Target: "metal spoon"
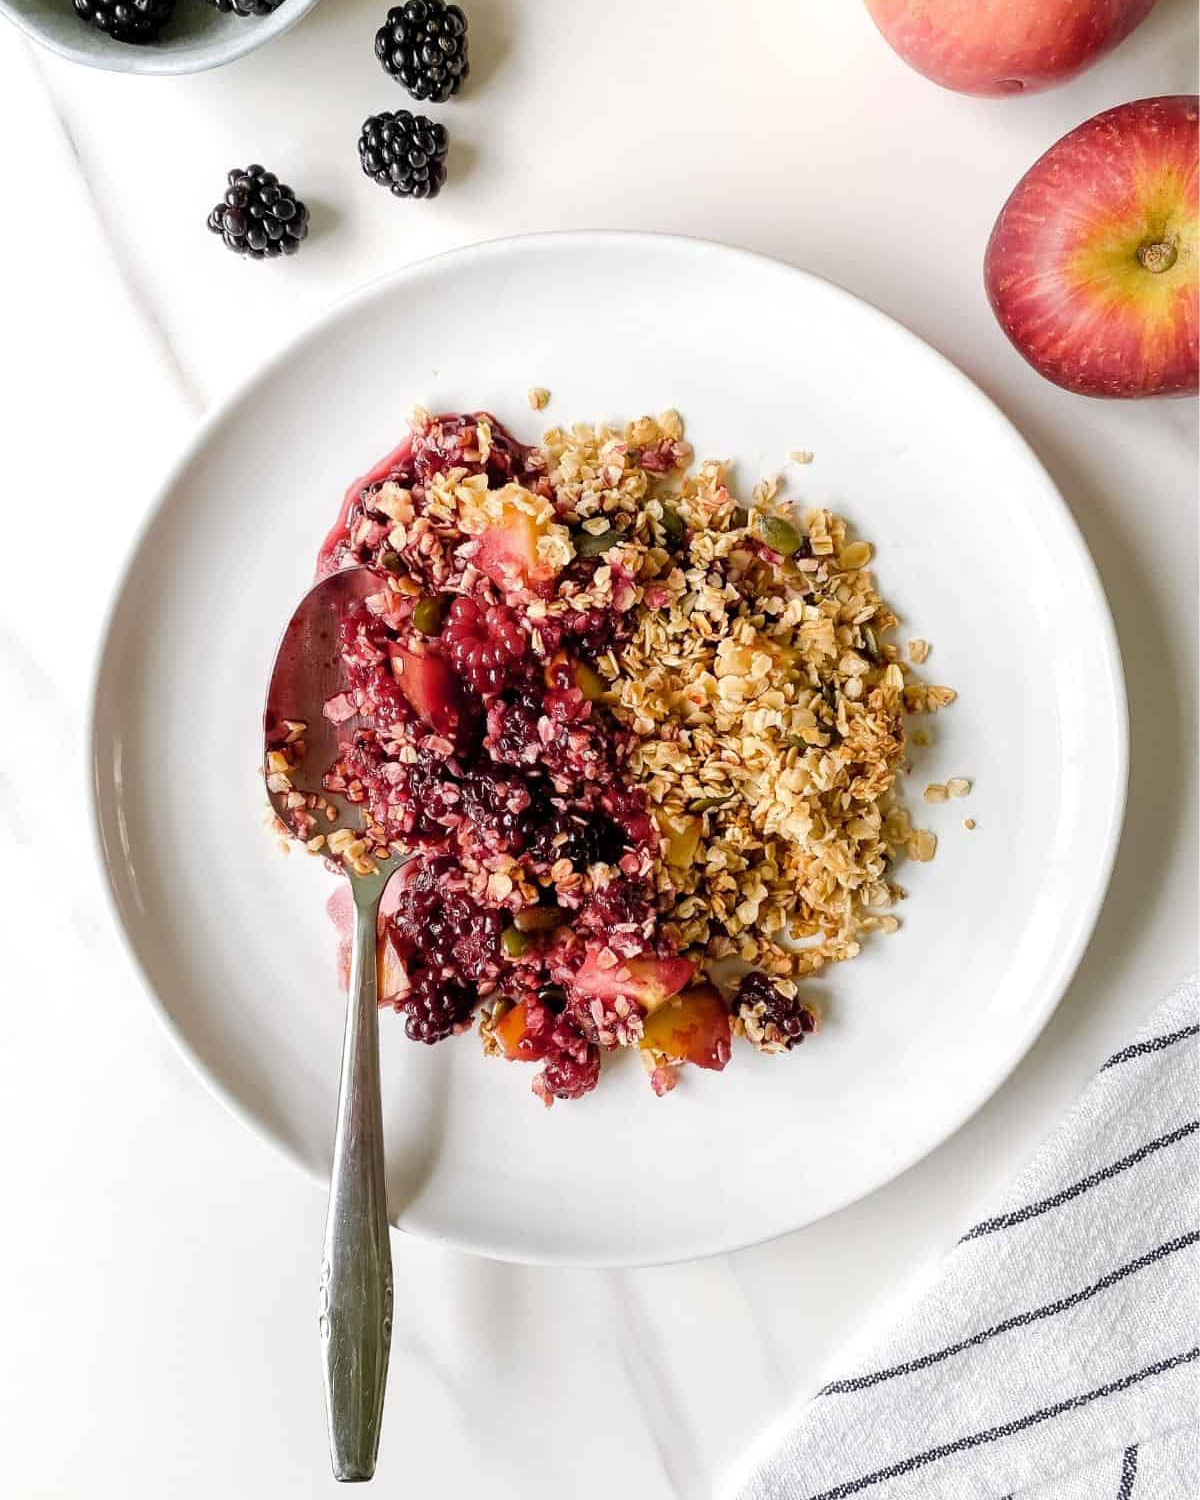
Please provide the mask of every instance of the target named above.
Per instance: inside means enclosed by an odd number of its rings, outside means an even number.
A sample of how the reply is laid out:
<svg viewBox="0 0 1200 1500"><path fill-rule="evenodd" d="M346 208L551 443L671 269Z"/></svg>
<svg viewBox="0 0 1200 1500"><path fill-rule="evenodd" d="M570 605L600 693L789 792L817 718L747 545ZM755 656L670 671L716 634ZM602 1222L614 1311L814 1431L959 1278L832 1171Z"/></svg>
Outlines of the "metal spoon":
<svg viewBox="0 0 1200 1500"><path fill-rule="evenodd" d="M319 1316L330 1449L334 1478L340 1481L368 1481L375 1471L390 1348L393 1292L385 1182L378 1036L376 943L379 905L389 878L405 859L369 860L373 873L358 873L343 859L353 892L355 919L329 1200L320 1283ZM364 567L332 574L309 591L292 616L277 651L264 713L268 794L277 815L290 827L293 814L287 805L288 788L270 768L269 751L277 746L284 721L303 725L304 756L299 766L283 776L296 791L321 793L321 776L337 757L339 729L323 715L323 705L344 688L338 637L338 615L382 588L380 577ZM334 794L320 793L339 812L338 826L358 827L353 807ZM324 820L319 830L327 835L336 825Z"/></svg>

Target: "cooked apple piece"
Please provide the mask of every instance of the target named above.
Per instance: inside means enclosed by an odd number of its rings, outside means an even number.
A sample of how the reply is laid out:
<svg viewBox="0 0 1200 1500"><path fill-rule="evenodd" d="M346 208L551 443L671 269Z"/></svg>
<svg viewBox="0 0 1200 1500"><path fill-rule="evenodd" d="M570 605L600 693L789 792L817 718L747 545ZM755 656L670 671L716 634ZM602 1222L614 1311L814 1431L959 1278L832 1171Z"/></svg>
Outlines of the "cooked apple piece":
<svg viewBox="0 0 1200 1500"><path fill-rule="evenodd" d="M388 934L384 933L377 940L377 975L378 999L380 1004L394 1003L409 992L410 985L405 968Z"/></svg>
<svg viewBox="0 0 1200 1500"><path fill-rule="evenodd" d="M599 960L602 949L593 949L574 977L573 986L579 992L607 1001L621 996L634 1001L649 1013L680 992L694 976L694 965L686 959L643 956L630 959L619 959L613 967L604 967Z"/></svg>
<svg viewBox="0 0 1200 1500"><path fill-rule="evenodd" d="M536 589L552 580L558 570L539 554L538 543L550 533L553 523L551 510L518 486L509 486L513 498L505 500L505 491L500 491L490 498L489 523L481 533L472 560L475 566L503 588L524 587Z"/></svg>
<svg viewBox="0 0 1200 1500"><path fill-rule="evenodd" d="M731 1054L731 1017L727 1006L716 988L706 984L693 987L662 1004L646 1020L640 1046L666 1062L687 1062L706 1069L720 1071L727 1065Z"/></svg>
<svg viewBox="0 0 1200 1500"><path fill-rule="evenodd" d="M543 669L543 679L548 689L573 685L577 687L588 701L597 701L603 698L608 686L603 677L587 664L570 658L565 651L559 650L550 657Z"/></svg>
<svg viewBox="0 0 1200 1500"><path fill-rule="evenodd" d="M492 1032L508 1060L521 1061L535 1061L544 1056L550 1027L545 1028L545 1034L534 1035L529 1032L527 1011L524 1004L516 1004L493 1026Z"/></svg>
<svg viewBox="0 0 1200 1500"><path fill-rule="evenodd" d="M406 698L416 713L440 734L452 735L459 719L460 689L458 681L449 665L440 655L429 651L418 653L398 643L389 646L392 671Z"/></svg>
<svg viewBox="0 0 1200 1500"><path fill-rule="evenodd" d="M684 870L691 865L695 856L702 828L700 819L695 817L657 813L656 817L666 843L665 858L668 865Z"/></svg>

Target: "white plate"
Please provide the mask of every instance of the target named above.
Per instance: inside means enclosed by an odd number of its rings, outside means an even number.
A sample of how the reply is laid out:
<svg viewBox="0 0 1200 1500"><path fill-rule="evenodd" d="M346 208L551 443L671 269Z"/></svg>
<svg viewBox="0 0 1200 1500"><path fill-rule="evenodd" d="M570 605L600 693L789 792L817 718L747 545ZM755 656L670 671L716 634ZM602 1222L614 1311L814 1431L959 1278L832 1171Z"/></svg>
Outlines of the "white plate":
<svg viewBox="0 0 1200 1500"><path fill-rule="evenodd" d="M741 1044L723 1075L686 1071L675 1094L656 1100L635 1057L614 1058L594 1095L544 1111L529 1090L530 1069L485 1060L473 1035L430 1049L407 1042L399 1018L381 1018L391 1208L400 1227L502 1258L606 1264L654 1263L737 1247L805 1224L878 1187L944 1140L1004 1079L1043 1026L1075 968L1100 906L1120 828L1126 775L1126 707L1112 623L1092 562L1060 496L1018 433L967 379L903 328L835 286L773 261L703 242L619 233L520 238L453 253L403 271L339 304L211 414L162 488L118 595L97 673L94 709L95 788L102 853L130 947L175 1035L222 1098L314 1175L328 1173L343 1008L334 980L334 937L322 910L333 881L316 859L282 858L264 828L257 772L263 691L279 631L312 575L314 557L348 482L399 441L407 408L490 409L528 440L554 420L623 419L677 405L700 455L734 456L739 483L782 469L789 449L813 449L815 463L787 469L793 495L840 509L875 546L881 590L903 617L901 635L932 640L931 678L958 687L959 702L933 720L934 747L913 752L912 806L941 840L934 863L904 868L903 928L813 984L829 1018L820 1035L791 1056L764 1059ZM960 774L976 784L969 801L925 807L923 785ZM525 390L540 383L554 393L546 413L530 413Z"/></svg>

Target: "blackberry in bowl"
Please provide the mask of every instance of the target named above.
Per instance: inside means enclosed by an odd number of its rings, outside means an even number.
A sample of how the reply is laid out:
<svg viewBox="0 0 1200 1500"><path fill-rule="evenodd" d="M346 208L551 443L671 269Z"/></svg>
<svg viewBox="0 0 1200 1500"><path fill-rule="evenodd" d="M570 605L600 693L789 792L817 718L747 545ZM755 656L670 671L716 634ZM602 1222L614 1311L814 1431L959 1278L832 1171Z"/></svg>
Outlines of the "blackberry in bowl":
<svg viewBox="0 0 1200 1500"><path fill-rule="evenodd" d="M286 0L206 0L222 13L231 13L241 17L260 16L270 15L283 4Z"/></svg>
<svg viewBox="0 0 1200 1500"><path fill-rule="evenodd" d="M61 0L53 5L44 0L0 0L0 12L39 44L72 62L112 71L157 75L177 75L215 68L244 55L285 32L313 9L319 0L179 0Z"/></svg>
<svg viewBox="0 0 1200 1500"><path fill-rule="evenodd" d="M140 45L155 41L171 17L175 7L175 0L73 0L76 13L81 19L117 42L134 45Z"/></svg>

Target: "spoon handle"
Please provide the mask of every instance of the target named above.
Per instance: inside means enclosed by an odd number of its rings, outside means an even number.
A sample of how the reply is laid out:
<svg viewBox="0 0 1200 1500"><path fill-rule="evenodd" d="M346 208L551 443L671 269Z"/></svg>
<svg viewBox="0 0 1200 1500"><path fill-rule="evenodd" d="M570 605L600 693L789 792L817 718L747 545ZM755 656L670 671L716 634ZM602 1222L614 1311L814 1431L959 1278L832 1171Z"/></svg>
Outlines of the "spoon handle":
<svg viewBox="0 0 1200 1500"><path fill-rule="evenodd" d="M319 1316L330 1449L334 1478L340 1481L370 1480L375 1470L390 1347L393 1290L385 1182L378 1032L376 946L377 919L381 890L374 881L354 881L355 923L330 1192L321 1276Z"/></svg>

